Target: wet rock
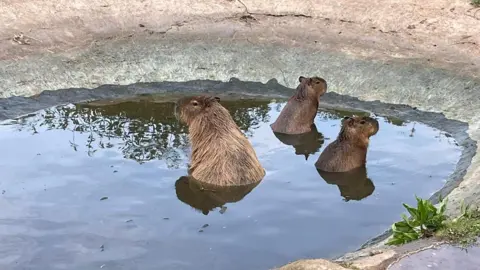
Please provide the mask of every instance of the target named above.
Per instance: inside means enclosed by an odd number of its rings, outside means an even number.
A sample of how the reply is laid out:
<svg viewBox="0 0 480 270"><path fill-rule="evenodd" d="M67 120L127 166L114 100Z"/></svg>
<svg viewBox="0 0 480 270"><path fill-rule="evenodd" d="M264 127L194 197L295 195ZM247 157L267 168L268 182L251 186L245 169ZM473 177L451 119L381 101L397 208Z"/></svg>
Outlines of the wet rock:
<svg viewBox="0 0 480 270"><path fill-rule="evenodd" d="M277 270L344 270L348 268L346 268L334 263L327 260L321 259L309 259L305 260L301 260L290 263L280 268L277 268Z"/></svg>

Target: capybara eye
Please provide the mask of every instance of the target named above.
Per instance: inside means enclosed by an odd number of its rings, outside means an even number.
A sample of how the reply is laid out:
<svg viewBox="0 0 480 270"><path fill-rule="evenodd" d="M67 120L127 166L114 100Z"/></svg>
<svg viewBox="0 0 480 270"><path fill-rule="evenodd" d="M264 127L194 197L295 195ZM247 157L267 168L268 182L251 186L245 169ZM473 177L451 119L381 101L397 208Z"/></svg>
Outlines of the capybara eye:
<svg viewBox="0 0 480 270"><path fill-rule="evenodd" d="M195 106L199 105L198 104L198 102L196 101L192 101L192 105Z"/></svg>
<svg viewBox="0 0 480 270"><path fill-rule="evenodd" d="M315 83L315 84L319 84L320 82L318 79Z"/></svg>
<svg viewBox="0 0 480 270"><path fill-rule="evenodd" d="M367 121L364 120L360 121L360 124L365 124L366 122Z"/></svg>

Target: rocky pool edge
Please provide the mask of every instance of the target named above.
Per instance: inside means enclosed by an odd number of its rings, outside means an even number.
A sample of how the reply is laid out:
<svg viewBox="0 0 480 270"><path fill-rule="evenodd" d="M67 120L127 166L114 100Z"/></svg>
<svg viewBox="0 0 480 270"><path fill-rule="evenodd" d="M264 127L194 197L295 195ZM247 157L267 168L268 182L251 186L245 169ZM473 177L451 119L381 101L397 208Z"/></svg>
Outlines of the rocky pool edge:
<svg viewBox="0 0 480 270"><path fill-rule="evenodd" d="M162 93L177 91L222 92L239 93L275 97L288 97L292 90L285 86L294 87L299 75L324 77L329 83L329 93L325 98L326 104L357 108L412 121L420 121L445 131L452 135L463 148L462 155L456 169L443 189L436 193L431 199L436 199L440 193L449 197L448 213L452 216L458 214L461 201L477 204L480 188L480 162L476 142L480 137L479 125L480 115L480 83L477 78L465 77L445 70L426 67L405 60L387 61L369 61L346 55L317 51L306 48L281 46L269 43L233 42L229 39L219 39L214 42L201 40L182 42L160 38L142 41L128 42L121 40L99 44L93 47L64 54L34 56L20 60L0 62L0 78L8 85L16 85L15 89L1 89L0 118L5 119L16 117L55 105L105 98L128 96L133 94ZM382 264L409 251L433 244L428 241L421 241L398 248L386 248L381 241L389 234L385 234L368 243L360 250L341 257L337 261L355 261L380 258ZM127 87L107 85L96 88L67 88L66 85L91 87L93 81L97 84L131 84ZM162 81L165 83L146 83L149 81ZM27 95L31 97L21 97L16 95Z"/></svg>

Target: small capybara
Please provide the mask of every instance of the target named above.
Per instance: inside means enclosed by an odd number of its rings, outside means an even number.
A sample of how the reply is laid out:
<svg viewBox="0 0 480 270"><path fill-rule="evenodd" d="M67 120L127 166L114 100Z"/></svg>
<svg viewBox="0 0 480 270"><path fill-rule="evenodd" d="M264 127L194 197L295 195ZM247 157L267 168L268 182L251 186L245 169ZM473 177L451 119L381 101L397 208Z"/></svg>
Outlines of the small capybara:
<svg viewBox="0 0 480 270"><path fill-rule="evenodd" d="M314 122L315 117L318 109L320 97L326 93L327 89L327 82L322 78L316 77L306 78L300 75L299 80L300 84L298 86L294 95L290 98L285 106L276 120L271 126L272 130L277 133L292 134L302 134L310 131L311 126Z"/></svg>
<svg viewBox="0 0 480 270"><path fill-rule="evenodd" d="M198 181L188 176L182 176L176 181L175 186L176 193L179 200L189 205L195 209L201 211L204 215L208 215L208 213L218 207L220 207L220 213L226 212L226 207L223 206L228 203L234 203L240 201L256 187L260 182L253 183L253 184L238 186L221 186L213 185Z"/></svg>
<svg viewBox="0 0 480 270"><path fill-rule="evenodd" d="M340 191L340 195L344 198L344 201L356 200L357 201L361 200L371 195L375 191L375 186L373 182L367 176L367 171L365 166L364 166L345 172L328 172L317 170L320 175L326 183L333 185L337 185Z"/></svg>
<svg viewBox="0 0 480 270"><path fill-rule="evenodd" d="M365 166L367 153L369 142L369 138L377 133L379 129L379 124L377 120L373 118L364 116L356 116L352 117L346 117L342 120L341 129L336 140L334 141L326 147L315 164L317 169L328 172L345 172L360 167Z"/></svg>
<svg viewBox="0 0 480 270"><path fill-rule="evenodd" d="M189 173L196 180L207 183L220 186L233 186L246 185L258 182L265 176L265 171L261 165L252 146L246 137L241 131L234 121L228 110L219 103L220 98L208 96L183 97L176 102L175 113L179 120L187 125L189 130L189 138L192 146L192 150Z"/></svg>
<svg viewBox="0 0 480 270"><path fill-rule="evenodd" d="M274 134L277 138L281 142L286 145L290 145L294 147L296 155L301 155L305 156L305 159L308 160L309 155L314 154L319 151L322 146L324 142L324 137L322 133L318 132L315 124L311 124L311 131L306 133L298 134L290 134L278 133L274 132Z"/></svg>

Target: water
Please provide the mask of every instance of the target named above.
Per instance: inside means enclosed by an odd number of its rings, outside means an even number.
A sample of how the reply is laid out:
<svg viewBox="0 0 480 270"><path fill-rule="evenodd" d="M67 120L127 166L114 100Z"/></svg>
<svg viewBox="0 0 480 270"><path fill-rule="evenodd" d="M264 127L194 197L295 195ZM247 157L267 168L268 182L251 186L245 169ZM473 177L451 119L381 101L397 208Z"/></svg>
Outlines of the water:
<svg viewBox="0 0 480 270"><path fill-rule="evenodd" d="M311 133L299 141L273 134L269 126L276 118L284 104L266 100L222 101L252 143L267 174L257 187L217 192L200 191L185 179L189 150L186 127L178 123L172 114L174 105L154 98L144 98L139 100L119 102L99 102L89 105L70 105L49 109L17 120L4 122L0 127L0 226L0 269L7 269L227 269L268 269L301 258L333 257L355 249L366 241L382 232L398 219L403 211L402 202L414 204L416 195L426 198L441 187L459 159L460 149L448 135L420 123L409 123L396 119L379 118L380 130L371 140L366 172L356 172L355 181L326 176L324 181L314 166L321 150L338 135L340 118L353 112L320 109L316 121L317 133Z"/></svg>

